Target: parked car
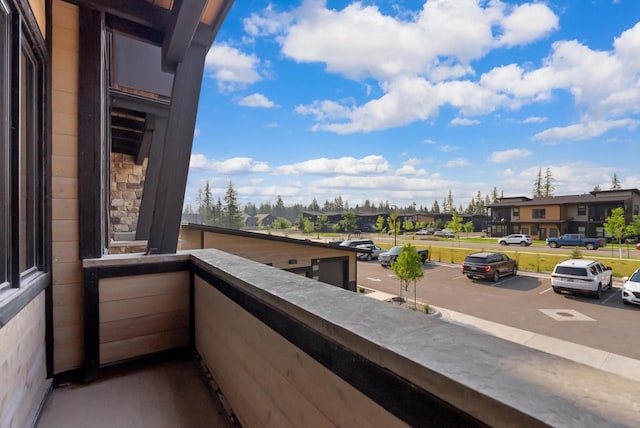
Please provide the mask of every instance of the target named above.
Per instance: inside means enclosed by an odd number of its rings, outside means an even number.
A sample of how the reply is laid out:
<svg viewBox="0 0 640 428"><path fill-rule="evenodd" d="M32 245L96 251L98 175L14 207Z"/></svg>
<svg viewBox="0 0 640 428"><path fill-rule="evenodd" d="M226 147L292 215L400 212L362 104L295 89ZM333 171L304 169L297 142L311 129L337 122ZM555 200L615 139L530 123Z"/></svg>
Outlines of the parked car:
<svg viewBox="0 0 640 428"><path fill-rule="evenodd" d="M356 256L359 260L367 260L369 261L373 259L378 259L379 255L380 254L385 251L385 250L373 244L366 244L362 245L359 245L355 248L366 250L366 252L358 252Z"/></svg>
<svg viewBox="0 0 640 428"><path fill-rule="evenodd" d="M388 267L395 261L402 250L404 246L395 246L390 249L379 254L378 259L379 263L384 267ZM423 264L425 263L428 257L428 250L422 250L418 249L417 251L420 256Z"/></svg>
<svg viewBox="0 0 640 428"><path fill-rule="evenodd" d="M562 246L579 246L584 247L588 250L595 250L606 245L605 239L601 238L587 238L580 234L565 234L558 237L551 237L546 239L546 243L549 247L554 248L559 248Z"/></svg>
<svg viewBox="0 0 640 428"><path fill-rule="evenodd" d="M622 278L625 281L621 289L621 294L623 304L635 304L640 305L640 267L629 277Z"/></svg>
<svg viewBox="0 0 640 428"><path fill-rule="evenodd" d="M612 285L612 270L597 260L577 259L569 259L557 264L554 269L551 276L551 282L554 292L559 293L564 291L574 293L589 294L596 298L601 298L603 289L611 289Z"/></svg>
<svg viewBox="0 0 640 428"><path fill-rule="evenodd" d="M443 230L435 231L433 234L434 236L439 237L451 238L455 238L455 234L454 232L447 229L441 229Z"/></svg>
<svg viewBox="0 0 640 428"><path fill-rule="evenodd" d="M509 275L517 275L517 262L506 255L502 253L486 252L479 252L467 255L462 265L462 273L469 278L475 278L490 279L497 283L502 276Z"/></svg>
<svg viewBox="0 0 640 428"><path fill-rule="evenodd" d="M509 245L514 244L524 246L530 246L532 243L531 236L524 234L511 234L504 237L499 238L497 242L501 245Z"/></svg>
<svg viewBox="0 0 640 428"><path fill-rule="evenodd" d="M416 235L433 235L436 230L435 228L423 228L425 229L421 229L416 232Z"/></svg>
<svg viewBox="0 0 640 428"><path fill-rule="evenodd" d="M374 244L372 240L370 239L357 239L353 240L347 240L343 241L338 245L343 246L352 247L356 247L359 245L372 245Z"/></svg>

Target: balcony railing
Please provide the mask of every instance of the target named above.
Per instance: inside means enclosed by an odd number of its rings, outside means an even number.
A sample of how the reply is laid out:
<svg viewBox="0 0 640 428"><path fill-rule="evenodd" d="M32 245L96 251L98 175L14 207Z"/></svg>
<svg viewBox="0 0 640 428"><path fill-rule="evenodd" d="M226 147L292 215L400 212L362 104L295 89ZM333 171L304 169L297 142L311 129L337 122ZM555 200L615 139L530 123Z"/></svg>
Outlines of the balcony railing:
<svg viewBox="0 0 640 428"><path fill-rule="evenodd" d="M197 250L173 256L122 256L85 261L87 323L85 373L88 379L96 376L104 365L176 347L189 346L198 353L243 426L308 426L313 425L370 426L545 426L634 426L637 422L637 408L618 403L635 403L638 383L420 313L403 309L358 294L216 250Z"/></svg>

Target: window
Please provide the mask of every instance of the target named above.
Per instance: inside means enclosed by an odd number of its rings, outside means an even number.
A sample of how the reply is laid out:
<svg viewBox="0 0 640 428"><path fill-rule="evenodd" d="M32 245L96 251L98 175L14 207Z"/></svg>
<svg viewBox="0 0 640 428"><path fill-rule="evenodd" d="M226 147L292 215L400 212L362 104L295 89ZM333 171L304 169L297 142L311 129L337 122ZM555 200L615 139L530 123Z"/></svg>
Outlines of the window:
<svg viewBox="0 0 640 428"><path fill-rule="evenodd" d="M4 0L0 0L0 287L19 287L27 277L44 269L45 248L44 243L45 231L44 162L45 135L43 126L44 104L44 44L42 40L31 41L26 30L29 23L13 24L21 19L19 13L11 14Z"/></svg>
<svg viewBox="0 0 640 428"><path fill-rule="evenodd" d="M9 28L8 11L2 1L0 0L0 288L8 283L8 269L9 249L7 232L9 228L8 195L9 182L10 178L9 174L9 146L10 136L9 131L10 127L8 122L10 89L9 48L10 39L9 34Z"/></svg>
<svg viewBox="0 0 640 428"><path fill-rule="evenodd" d="M577 210L577 215L580 216L586 216L587 214L587 212L586 205L578 205Z"/></svg>
<svg viewBox="0 0 640 428"><path fill-rule="evenodd" d="M532 211L532 218L535 219L545 219L546 217L546 209L535 209L535 207Z"/></svg>
<svg viewBox="0 0 640 428"><path fill-rule="evenodd" d="M640 210L639 205L635 204L633 206L633 213L634 217L636 215L640 215Z"/></svg>
<svg viewBox="0 0 640 428"><path fill-rule="evenodd" d="M512 214L514 218L519 218L520 216L520 208L518 207L514 207L512 210Z"/></svg>

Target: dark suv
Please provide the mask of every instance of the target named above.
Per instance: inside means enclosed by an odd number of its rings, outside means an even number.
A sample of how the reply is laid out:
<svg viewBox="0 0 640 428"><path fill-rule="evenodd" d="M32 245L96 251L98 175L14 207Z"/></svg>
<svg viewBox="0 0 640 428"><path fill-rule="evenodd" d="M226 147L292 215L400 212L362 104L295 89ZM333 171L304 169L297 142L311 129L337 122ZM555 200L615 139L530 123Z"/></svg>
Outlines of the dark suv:
<svg viewBox="0 0 640 428"><path fill-rule="evenodd" d="M480 252L467 255L462 265L462 273L469 278L479 277L485 279L491 279L495 282L499 281L500 277L511 274L515 276L517 273L517 264L515 260L502 253Z"/></svg>

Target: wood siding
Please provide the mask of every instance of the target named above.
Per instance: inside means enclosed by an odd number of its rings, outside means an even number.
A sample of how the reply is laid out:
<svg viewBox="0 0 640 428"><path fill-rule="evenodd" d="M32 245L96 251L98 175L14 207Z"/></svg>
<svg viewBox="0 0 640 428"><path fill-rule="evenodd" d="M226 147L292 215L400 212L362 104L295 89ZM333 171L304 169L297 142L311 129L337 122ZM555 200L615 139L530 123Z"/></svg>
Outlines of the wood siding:
<svg viewBox="0 0 640 428"><path fill-rule="evenodd" d="M44 310L45 293L41 292L38 297L33 300L6 325L0 329L0 427L15 428L30 427L35 421L36 413L44 399L47 387L45 356L45 329Z"/></svg>
<svg viewBox="0 0 640 428"><path fill-rule="evenodd" d="M526 206L520 208L520 221L524 221L555 220L559 221L562 219L561 212L561 207L558 205L545 205L543 206ZM545 219L533 219L533 211L538 209L545 209Z"/></svg>
<svg viewBox="0 0 640 428"><path fill-rule="evenodd" d="M182 226L180 238L180 249L189 249L213 248L256 261L262 263L268 264L281 269L286 269L310 267L313 259L330 259L338 257L348 257L349 273L349 284L356 284L356 253L337 248L306 245L302 242L298 243L292 242L283 242L267 239L258 235L254 237L248 237L190 229ZM296 259L297 264L288 264L291 259ZM202 240L204 245L200 246Z"/></svg>
<svg viewBox="0 0 640 428"><path fill-rule="evenodd" d="M99 283L100 343L100 363L104 364L128 359L160 351L188 345L190 337L189 330L189 275L187 271L101 279Z"/></svg>
<svg viewBox="0 0 640 428"><path fill-rule="evenodd" d="M79 255L78 212L78 89L78 7L60 0L53 0L52 27L53 32L52 47L52 227L53 265L54 373L81 367L83 358L82 271Z"/></svg>
<svg viewBox="0 0 640 428"><path fill-rule="evenodd" d="M196 275L195 285L196 347L243 426L286 427L313 426L334 426L365 427L378 426L392 427L407 426L384 409L252 316Z"/></svg>

